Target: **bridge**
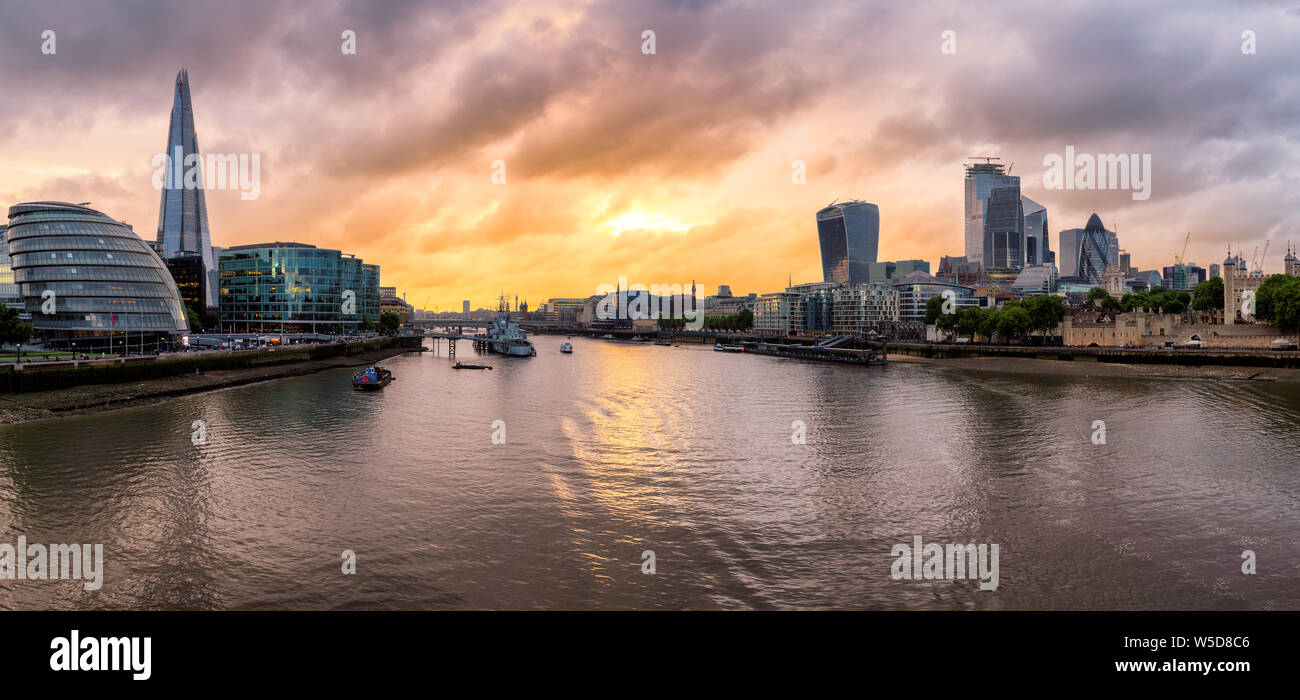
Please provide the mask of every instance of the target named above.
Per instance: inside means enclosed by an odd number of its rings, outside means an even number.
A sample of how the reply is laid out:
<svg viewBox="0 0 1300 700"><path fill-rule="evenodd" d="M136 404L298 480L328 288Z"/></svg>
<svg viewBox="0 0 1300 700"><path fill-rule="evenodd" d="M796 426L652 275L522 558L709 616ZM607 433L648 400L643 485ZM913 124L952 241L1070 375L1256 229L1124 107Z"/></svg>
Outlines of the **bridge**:
<svg viewBox="0 0 1300 700"><path fill-rule="evenodd" d="M401 337L413 338L417 337L434 339L435 347L438 340L448 340L448 359L455 358L456 354L456 340L467 340L473 342L475 350L484 352L489 350L486 334L466 334L464 326L450 326L446 324L438 324L432 328L444 328L443 332L433 329L416 331L404 328L398 332ZM483 324L482 328L486 329L486 324ZM476 330L479 326L473 326Z"/></svg>
<svg viewBox="0 0 1300 700"><path fill-rule="evenodd" d="M426 319L410 322L411 326L418 328L470 328L486 330L492 321L480 320ZM520 327L529 332L582 332L576 323L570 322L513 319Z"/></svg>

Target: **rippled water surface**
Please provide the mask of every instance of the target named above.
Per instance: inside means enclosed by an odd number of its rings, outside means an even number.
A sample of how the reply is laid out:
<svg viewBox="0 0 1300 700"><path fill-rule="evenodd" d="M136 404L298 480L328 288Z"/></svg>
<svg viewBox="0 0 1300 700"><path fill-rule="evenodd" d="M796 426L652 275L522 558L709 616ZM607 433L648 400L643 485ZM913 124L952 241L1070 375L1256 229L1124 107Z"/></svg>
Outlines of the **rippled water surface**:
<svg viewBox="0 0 1300 700"><path fill-rule="evenodd" d="M102 589L91 593L72 581L0 581L0 608L899 608L1300 609L1300 386L1202 381L1063 378L967 372L899 362L884 368L861 368L712 352L705 346L666 347L575 338L572 356L558 353L563 337L540 336L533 359L486 357L493 371L453 371L445 355L409 354L387 361L398 380L381 392L354 392L347 369L192 396L153 406L0 428L0 542L103 543L106 572ZM981 592L974 581L897 581L890 578L891 548L918 535L933 543L999 543L1000 587ZM342 550L356 552L358 575L340 574ZM1257 575L1241 574L1242 551L1257 553ZM191 444L194 420L206 421L208 445ZM1092 444L1094 420L1106 421L1106 445ZM642 551L654 550L656 574L642 574ZM792 444L795 420L806 424L807 444ZM506 444L492 444L497 420L505 422Z"/></svg>

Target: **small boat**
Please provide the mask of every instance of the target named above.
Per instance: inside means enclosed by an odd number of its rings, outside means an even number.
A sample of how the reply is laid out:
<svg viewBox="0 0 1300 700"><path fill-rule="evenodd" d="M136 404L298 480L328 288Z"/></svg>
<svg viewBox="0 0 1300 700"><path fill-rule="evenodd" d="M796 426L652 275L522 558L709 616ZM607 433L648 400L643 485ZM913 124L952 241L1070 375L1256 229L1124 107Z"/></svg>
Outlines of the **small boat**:
<svg viewBox="0 0 1300 700"><path fill-rule="evenodd" d="M602 336L601 335L601 339L605 339L612 340L615 338L612 334L606 334Z"/></svg>
<svg viewBox="0 0 1300 700"><path fill-rule="evenodd" d="M453 369L471 369L480 370L484 369L491 370L493 366L483 365L469 364L465 364L458 362L453 366Z"/></svg>
<svg viewBox="0 0 1300 700"><path fill-rule="evenodd" d="M657 346L672 346L672 342L668 340L660 339L656 339L653 344Z"/></svg>
<svg viewBox="0 0 1300 700"><path fill-rule="evenodd" d="M716 343L713 349L719 352L744 352L744 347L741 345L732 345L720 343Z"/></svg>
<svg viewBox="0 0 1300 700"><path fill-rule="evenodd" d="M366 369L355 374L353 378L353 382L354 389L361 389L368 390L381 389L393 381L393 375L391 371L375 366Z"/></svg>
<svg viewBox="0 0 1300 700"><path fill-rule="evenodd" d="M560 347L560 352L568 354L573 352L573 347L571 343L565 342Z"/></svg>

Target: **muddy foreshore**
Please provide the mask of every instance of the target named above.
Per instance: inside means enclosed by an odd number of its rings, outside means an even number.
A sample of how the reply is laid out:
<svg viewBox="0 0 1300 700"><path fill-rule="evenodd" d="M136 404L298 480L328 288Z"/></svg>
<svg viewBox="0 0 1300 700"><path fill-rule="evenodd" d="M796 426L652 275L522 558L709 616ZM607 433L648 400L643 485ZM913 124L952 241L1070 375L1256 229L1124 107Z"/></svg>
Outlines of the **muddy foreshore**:
<svg viewBox="0 0 1300 700"><path fill-rule="evenodd" d="M410 351L410 348L390 347L352 355L240 369L214 370L191 375L180 375L137 382L89 385L43 392L0 394L0 425L13 424L72 415L80 415L151 404L186 395L239 386L274 379L310 374L330 369L365 365Z"/></svg>
<svg viewBox="0 0 1300 700"><path fill-rule="evenodd" d="M1186 365L1128 364L1104 362L1075 362L1046 359L995 357L929 358L891 353L889 363L918 363L943 368L999 373L1046 375L1077 377L1112 377L1166 379L1206 379L1236 381L1300 382L1300 370L1268 367L1211 365L1200 366Z"/></svg>

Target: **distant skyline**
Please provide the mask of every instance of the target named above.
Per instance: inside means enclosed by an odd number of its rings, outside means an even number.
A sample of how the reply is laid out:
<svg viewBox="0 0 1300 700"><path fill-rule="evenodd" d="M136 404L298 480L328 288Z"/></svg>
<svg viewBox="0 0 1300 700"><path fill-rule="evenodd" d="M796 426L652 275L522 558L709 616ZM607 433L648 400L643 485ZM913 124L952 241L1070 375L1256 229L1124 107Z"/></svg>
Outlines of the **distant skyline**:
<svg viewBox="0 0 1300 700"><path fill-rule="evenodd" d="M218 247L287 239L344 250L381 265L383 284L400 288L413 305L446 310L484 306L503 289L535 306L549 297L585 297L621 276L645 284L729 284L737 293L767 292L822 278L815 213L833 200L862 199L880 206L879 261L963 255L963 167L968 156L997 155L1021 178L1022 193L1049 209L1054 250L1059 230L1082 227L1096 211L1143 270L1171 265L1187 231L1193 232L1186 259L1207 267L1239 244L1248 258L1271 237L1265 272L1280 272L1287 239L1300 243L1300 83L1300 4L1161 2L862 3L618 2L334 2L309 5L235 0L217 6L144 3L99 6L5 2L0 8L0 64L5 68L5 109L0 111L0 205L47 199L86 202L153 239L160 195L150 181L171 111L176 71L187 68L204 152L261 154L261 197L247 202L231 189L206 192L212 243ZM1092 153L1151 153L1151 198L1136 202L1127 191L1046 190L1043 157L1069 147ZM356 55L341 53L343 30L356 31ZM41 34L56 31L57 53L43 55ZM944 30L955 31L956 54L941 53ZM645 29L655 31L656 54L641 53ZM1246 30L1257 34L1255 55L1241 53ZM804 163L807 184L792 184L793 161ZM504 161L506 185L491 183L497 160Z"/></svg>

